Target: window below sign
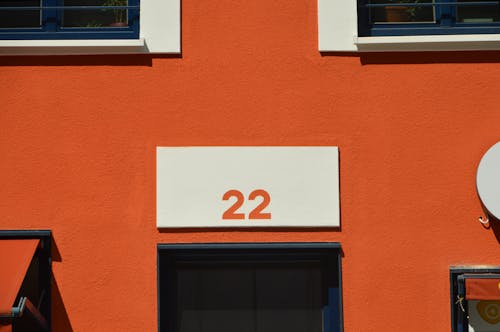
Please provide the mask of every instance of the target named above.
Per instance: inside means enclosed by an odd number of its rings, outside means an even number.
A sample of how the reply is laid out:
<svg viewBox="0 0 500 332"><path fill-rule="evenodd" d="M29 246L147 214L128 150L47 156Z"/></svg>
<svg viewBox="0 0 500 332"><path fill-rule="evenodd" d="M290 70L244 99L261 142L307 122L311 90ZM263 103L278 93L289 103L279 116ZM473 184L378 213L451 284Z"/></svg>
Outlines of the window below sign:
<svg viewBox="0 0 500 332"><path fill-rule="evenodd" d="M316 244L312 243L293 244L234 244L158 245L159 317L159 332L235 332L342 332L341 311L340 260L340 245L333 243Z"/></svg>
<svg viewBox="0 0 500 332"><path fill-rule="evenodd" d="M452 332L489 332L500 331L500 267L492 267L488 268L482 267L458 267L450 269L451 295L450 301L451 305Z"/></svg>

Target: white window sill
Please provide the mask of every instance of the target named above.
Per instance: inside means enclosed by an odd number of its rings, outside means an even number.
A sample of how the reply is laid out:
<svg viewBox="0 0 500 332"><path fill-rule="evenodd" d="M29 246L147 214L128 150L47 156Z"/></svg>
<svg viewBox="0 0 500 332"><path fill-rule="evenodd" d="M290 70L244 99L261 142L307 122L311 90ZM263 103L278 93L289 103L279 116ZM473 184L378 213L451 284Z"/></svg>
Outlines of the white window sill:
<svg viewBox="0 0 500 332"><path fill-rule="evenodd" d="M145 40L142 38L140 39L106 40L0 40L0 55L49 55L91 54L118 54L149 53Z"/></svg>
<svg viewBox="0 0 500 332"><path fill-rule="evenodd" d="M360 37L354 38L354 44L359 52L394 52L425 51L468 51L491 50L500 50L500 35L496 34L476 34L472 35L440 35L418 36L399 36L377 37Z"/></svg>

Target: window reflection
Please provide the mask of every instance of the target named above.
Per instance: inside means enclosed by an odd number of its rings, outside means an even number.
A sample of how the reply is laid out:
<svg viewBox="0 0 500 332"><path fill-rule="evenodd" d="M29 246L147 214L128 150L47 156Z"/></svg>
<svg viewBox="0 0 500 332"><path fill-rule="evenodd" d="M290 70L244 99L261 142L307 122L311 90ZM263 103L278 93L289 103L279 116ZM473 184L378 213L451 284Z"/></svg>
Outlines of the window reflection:
<svg viewBox="0 0 500 332"><path fill-rule="evenodd" d="M128 0L64 0L64 6L102 6L102 8L96 9L79 9L63 10L63 18L62 27L84 27L88 28L107 27L128 27L128 9L106 8L112 6L128 6Z"/></svg>
<svg viewBox="0 0 500 332"><path fill-rule="evenodd" d="M425 22L427 23L435 21L434 14L434 10L433 6L426 6L420 4L430 4L434 2L431 0L373 0L369 4L378 4L382 6L371 7L370 14L372 23L420 23Z"/></svg>

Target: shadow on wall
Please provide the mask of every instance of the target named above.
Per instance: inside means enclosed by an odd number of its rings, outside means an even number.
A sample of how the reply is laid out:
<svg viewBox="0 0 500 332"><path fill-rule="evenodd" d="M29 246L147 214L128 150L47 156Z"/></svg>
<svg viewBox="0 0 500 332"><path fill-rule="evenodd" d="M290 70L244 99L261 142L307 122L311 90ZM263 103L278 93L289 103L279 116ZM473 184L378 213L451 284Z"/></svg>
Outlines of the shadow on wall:
<svg viewBox="0 0 500 332"><path fill-rule="evenodd" d="M489 220L489 227L492 229L498 243L500 244L500 220L497 219L492 216L488 216Z"/></svg>
<svg viewBox="0 0 500 332"><path fill-rule="evenodd" d="M74 332L72 327L65 307L58 287L57 282L53 279L51 284L52 290L52 331L57 332Z"/></svg>
<svg viewBox="0 0 500 332"><path fill-rule="evenodd" d="M391 52L361 53L360 56L361 65L376 64L420 64L443 63L500 63L500 51L467 51L459 52L449 51L447 52Z"/></svg>
<svg viewBox="0 0 500 332"><path fill-rule="evenodd" d="M48 56L0 56L0 67L3 66L141 66L152 67L153 59L160 58L181 58L181 55L160 55L138 54L126 55L125 53L120 55L70 55Z"/></svg>
<svg viewBox="0 0 500 332"><path fill-rule="evenodd" d="M65 307L63 301L59 288L56 281L53 276L51 285L52 307L52 331L57 332L74 332L72 327ZM62 258L53 238L52 247L52 258L53 262L62 262Z"/></svg>
<svg viewBox="0 0 500 332"><path fill-rule="evenodd" d="M500 220L496 218L490 213L488 211L482 201L478 193L477 194L477 198L481 205L482 210L483 212L482 216L479 217L479 221L483 224L482 226L486 229L491 229L493 232L495 236L498 243L500 244ZM488 220L487 222L484 220Z"/></svg>
<svg viewBox="0 0 500 332"><path fill-rule="evenodd" d="M201 233L199 232L213 233L222 232L227 233L231 232L236 233L240 232L259 233L271 233L284 232L282 233L299 232L317 233L326 232L341 232L341 226L337 227L316 227L312 228L304 227L250 227L225 227L203 228L196 227L188 228L158 228L158 233L173 233L171 234L180 233Z"/></svg>

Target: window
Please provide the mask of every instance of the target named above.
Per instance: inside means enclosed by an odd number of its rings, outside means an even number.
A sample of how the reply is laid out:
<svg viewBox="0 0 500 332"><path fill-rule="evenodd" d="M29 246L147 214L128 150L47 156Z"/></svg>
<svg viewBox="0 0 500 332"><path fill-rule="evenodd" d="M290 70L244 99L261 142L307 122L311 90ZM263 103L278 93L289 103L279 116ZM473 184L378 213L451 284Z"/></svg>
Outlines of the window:
<svg viewBox="0 0 500 332"><path fill-rule="evenodd" d="M500 331L500 267L493 267L489 268L479 267L480 268L469 267L463 268L459 267L450 269L451 295L451 310L452 332L477 332Z"/></svg>
<svg viewBox="0 0 500 332"><path fill-rule="evenodd" d="M180 0L1 0L0 5L0 55L33 54L86 54L147 53L180 53Z"/></svg>
<svg viewBox="0 0 500 332"><path fill-rule="evenodd" d="M19 230L15 231L0 231L0 265L2 269L0 277L0 330L5 331L20 332L51 331L51 280L52 276L51 265L51 232L47 230L32 230L26 231Z"/></svg>
<svg viewBox="0 0 500 332"><path fill-rule="evenodd" d="M462 1L436 0L358 0L358 20L360 36L378 36L391 35L395 36L410 35L424 35L500 33L500 6L498 1L466 0Z"/></svg>
<svg viewBox="0 0 500 332"><path fill-rule="evenodd" d="M248 332L342 332L340 246L335 243L271 243L267 244L212 244L158 245L158 270L159 332Z"/></svg>
<svg viewBox="0 0 500 332"><path fill-rule="evenodd" d="M360 0L356 1L344 0L318 0L319 50L323 52L344 52L413 51L451 51L474 50L500 50L500 5L499 1L461 0Z"/></svg>
<svg viewBox="0 0 500 332"><path fill-rule="evenodd" d="M139 38L139 0L8 0L0 2L0 39L110 39Z"/></svg>

